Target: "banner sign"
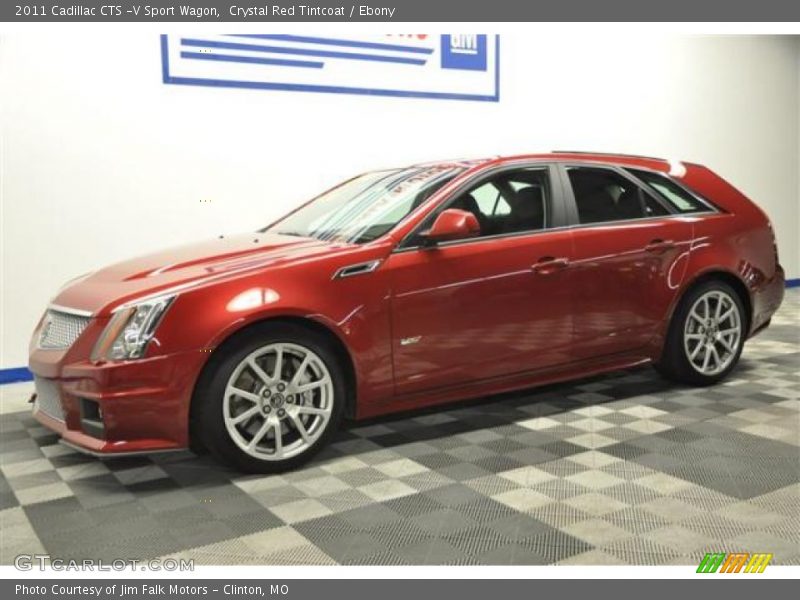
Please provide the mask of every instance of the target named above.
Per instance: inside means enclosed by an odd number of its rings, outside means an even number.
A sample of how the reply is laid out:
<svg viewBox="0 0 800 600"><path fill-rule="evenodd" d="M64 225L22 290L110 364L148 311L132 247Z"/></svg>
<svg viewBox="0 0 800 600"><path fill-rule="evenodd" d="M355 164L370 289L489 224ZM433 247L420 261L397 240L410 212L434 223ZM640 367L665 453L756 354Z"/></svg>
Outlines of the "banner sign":
<svg viewBox="0 0 800 600"><path fill-rule="evenodd" d="M410 34L313 36L282 34L176 35L171 34L160 37L163 83L173 84L277 90L482 101L499 101L499 36L483 34L450 34L438 35Z"/></svg>

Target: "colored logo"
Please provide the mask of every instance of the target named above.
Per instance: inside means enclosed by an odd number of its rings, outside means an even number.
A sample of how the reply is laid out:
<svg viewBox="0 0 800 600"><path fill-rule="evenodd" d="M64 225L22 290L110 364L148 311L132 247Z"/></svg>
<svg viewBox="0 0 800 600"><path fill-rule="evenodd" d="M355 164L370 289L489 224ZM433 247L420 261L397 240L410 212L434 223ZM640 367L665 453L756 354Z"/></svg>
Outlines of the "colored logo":
<svg viewBox="0 0 800 600"><path fill-rule="evenodd" d="M769 563L774 555L770 553L707 553L700 563L697 569L696 573L763 573Z"/></svg>
<svg viewBox="0 0 800 600"><path fill-rule="evenodd" d="M441 68L448 69L482 71L487 71L487 36L483 34L446 34L441 36Z"/></svg>

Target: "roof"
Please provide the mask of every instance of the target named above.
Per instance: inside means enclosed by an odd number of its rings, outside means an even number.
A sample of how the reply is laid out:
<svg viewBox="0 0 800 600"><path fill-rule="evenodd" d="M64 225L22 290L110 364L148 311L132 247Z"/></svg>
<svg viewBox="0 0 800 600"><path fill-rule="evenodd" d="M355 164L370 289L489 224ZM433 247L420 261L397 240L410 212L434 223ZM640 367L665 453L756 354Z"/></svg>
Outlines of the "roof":
<svg viewBox="0 0 800 600"><path fill-rule="evenodd" d="M579 162L602 163L625 166L646 168L665 172L682 170L683 166L679 161L659 158L619 153L574 151L560 151L469 159L440 160L423 163L412 166L450 166L471 168L495 164L500 165L524 160L533 161L560 161Z"/></svg>

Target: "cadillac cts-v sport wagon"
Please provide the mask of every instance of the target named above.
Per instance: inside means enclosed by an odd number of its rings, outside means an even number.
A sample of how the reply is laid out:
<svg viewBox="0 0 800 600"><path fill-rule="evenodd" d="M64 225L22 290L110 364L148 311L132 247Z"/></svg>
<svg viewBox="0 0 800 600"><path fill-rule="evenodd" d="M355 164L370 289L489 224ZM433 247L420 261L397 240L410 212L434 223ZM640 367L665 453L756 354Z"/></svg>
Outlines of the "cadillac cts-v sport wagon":
<svg viewBox="0 0 800 600"><path fill-rule="evenodd" d="M119 263L72 281L57 294L35 330L30 347L30 367L35 376L34 416L71 446L100 456L201 447L245 471L272 472L297 466L325 444L344 417L357 419L574 378L650 362L665 377L695 385L714 384L734 369L746 339L766 327L783 298L784 278L770 221L760 209L736 189L704 166L639 157L574 153L555 153L486 160L446 162L369 172L346 181L257 232L211 240Z"/></svg>

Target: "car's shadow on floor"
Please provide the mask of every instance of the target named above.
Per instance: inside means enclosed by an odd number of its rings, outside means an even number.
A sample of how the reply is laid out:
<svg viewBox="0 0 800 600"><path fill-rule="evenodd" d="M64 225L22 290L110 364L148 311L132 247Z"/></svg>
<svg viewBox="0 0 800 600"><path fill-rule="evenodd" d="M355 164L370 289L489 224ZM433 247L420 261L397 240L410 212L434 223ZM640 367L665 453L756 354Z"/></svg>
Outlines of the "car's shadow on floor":
<svg viewBox="0 0 800 600"><path fill-rule="evenodd" d="M566 382L440 405L356 422L346 421L327 446L307 464L281 476L298 480L318 474L320 469L333 462L348 457L354 458L378 451L391 449L407 444L431 442L486 429L501 431L505 427L515 427L519 421L539 417L557 419L561 415L580 408L644 397L690 393L695 389L665 380L650 367L644 366ZM243 474L221 463L209 454L182 451L171 453L100 459L76 453L58 457L59 465L76 466L101 460L111 471L121 471L157 465L185 490L195 487L207 489L216 485L230 485L232 480L271 476ZM150 481L145 477L143 481L127 488L136 492L157 493L166 482L158 479ZM89 491L96 483L98 491L108 488L108 479L87 477L80 484ZM733 376L740 376L757 367L756 363L743 358ZM57 436L47 436L39 439L41 445L57 443Z"/></svg>
<svg viewBox="0 0 800 600"><path fill-rule="evenodd" d="M556 419L560 415L583 407L627 400L641 396L689 392L694 389L664 380L650 367L644 366L581 379L403 412L356 422L346 421L327 446L306 465L283 475L288 477L302 479L305 472L314 471L344 457L352 457L414 443L431 441L481 430L514 426L521 420L545 416ZM222 464L206 453L199 454L181 453L104 460L116 469L151 461L170 471L181 470L182 486L204 485L248 477L269 477L269 475L245 475ZM738 369L742 373L749 369L747 361L743 360Z"/></svg>
<svg viewBox="0 0 800 600"><path fill-rule="evenodd" d="M669 482L681 481L695 500L710 506L720 498L750 498L797 483L796 448L737 431L727 415L744 407L782 402L782 396L765 394L752 371L763 370L764 361L744 359L725 387L697 389L673 384L644 367L344 425L324 450L305 466L279 475L246 475L220 463L211 456L181 452L100 460L59 446L58 437L41 427L29 414L20 412L0 418L7 432L0 441L0 454L5 458L0 483L0 501L7 506L23 505L26 516L47 551L68 554L80 546L90 557L129 553L135 556L161 556L188 548L198 548L288 525L338 559L343 556L327 546L330 536L363 534L390 545L397 527L433 544L423 532L440 525L428 523L425 514L444 514L494 540L478 523L511 518L514 531L523 524L544 533L541 550L548 556L566 543L574 554L589 547L566 534L556 534L558 522L574 510L555 501L586 493L599 485L619 503L656 500L660 492L628 480L659 472ZM538 487L515 492L519 471L537 477ZM548 500L537 518L518 503ZM506 493L513 495L502 502L495 497ZM408 519L423 519L419 528Z"/></svg>

